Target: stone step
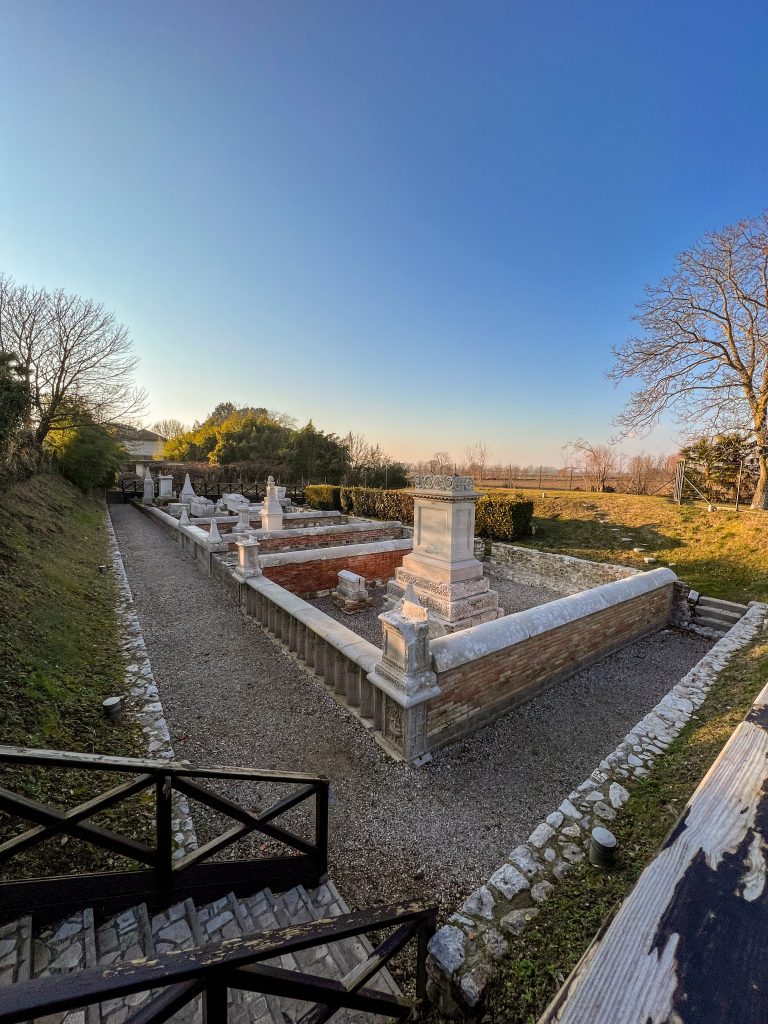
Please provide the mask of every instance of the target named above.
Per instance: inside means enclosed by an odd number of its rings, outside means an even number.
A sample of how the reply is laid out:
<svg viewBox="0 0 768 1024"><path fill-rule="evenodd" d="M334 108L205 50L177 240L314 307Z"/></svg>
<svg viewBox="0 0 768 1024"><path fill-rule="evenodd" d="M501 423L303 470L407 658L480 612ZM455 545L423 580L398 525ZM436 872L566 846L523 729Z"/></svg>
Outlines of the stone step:
<svg viewBox="0 0 768 1024"><path fill-rule="evenodd" d="M321 917L334 917L351 913L350 908L338 891L334 883L330 879L310 894L310 899L320 913ZM353 966L367 958L373 951L373 945L364 934L354 939L344 940L347 958L353 960ZM385 968L370 982L369 987L395 995L401 995L400 990L389 971Z"/></svg>
<svg viewBox="0 0 768 1024"><path fill-rule="evenodd" d="M731 626L737 623L743 617L737 612L733 612L726 610L722 610L714 606L701 606L697 605L694 609L694 617L703 616L714 618L727 623Z"/></svg>
<svg viewBox="0 0 768 1024"><path fill-rule="evenodd" d="M29 978L71 973L90 967L103 967L219 942L302 923L338 917L350 910L330 881L309 892L301 885L277 895L268 888L242 900L231 894L198 908L189 898L150 918L146 905L135 906L94 926L94 914L89 908L34 934L31 918L25 918L0 928L0 983L11 984ZM268 962L283 968L340 980L366 958L372 947L366 938L361 936L274 958ZM298 1024L310 1008L306 1002L234 990L229 992L229 1018L233 1024ZM122 1024L155 993L140 993L80 1010L50 1015L44 1024ZM202 1024L202 1005L199 997L171 1018L172 1024ZM388 971L381 972L368 986L398 995L399 991ZM360 1024L372 1015L340 1010L334 1016L334 1024Z"/></svg>
<svg viewBox="0 0 768 1024"><path fill-rule="evenodd" d="M88 968L96 967L98 963L93 909L86 908L55 924L43 928L33 941L32 948L31 977L36 978L70 974ZM99 1024L101 1017L99 1006L90 1006L85 1009L54 1013L45 1018L46 1024Z"/></svg>
<svg viewBox="0 0 768 1024"><path fill-rule="evenodd" d="M701 595L698 600L697 606L712 608L716 608L725 612L738 613L739 618L748 610L747 606L742 604L712 597Z"/></svg>
<svg viewBox="0 0 768 1024"><path fill-rule="evenodd" d="M693 617L692 621L694 625L712 630L723 635L729 631L733 624L729 622L723 621L720 617L699 614Z"/></svg>
<svg viewBox="0 0 768 1024"><path fill-rule="evenodd" d="M28 916L12 922L0 928L0 985L11 984L27 981L31 977L32 957L32 918Z"/></svg>

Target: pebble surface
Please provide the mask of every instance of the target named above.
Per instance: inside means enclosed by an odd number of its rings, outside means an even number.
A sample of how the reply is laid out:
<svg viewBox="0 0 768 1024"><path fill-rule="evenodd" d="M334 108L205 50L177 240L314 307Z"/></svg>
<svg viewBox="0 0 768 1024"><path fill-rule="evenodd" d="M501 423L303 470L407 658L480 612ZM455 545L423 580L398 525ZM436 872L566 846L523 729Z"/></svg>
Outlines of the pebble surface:
<svg viewBox="0 0 768 1024"><path fill-rule="evenodd" d="M334 796L330 825L330 873L355 908L413 898L439 903L443 914L449 913L498 867L539 821L568 794L623 736L711 647L711 640L669 629L635 643L550 690L454 746L437 752L433 762L418 770L391 761L347 710L291 656L254 624L245 619L222 587L179 549L171 536L131 506L111 505L110 509L176 755L201 764L225 764L307 771L330 777Z"/></svg>

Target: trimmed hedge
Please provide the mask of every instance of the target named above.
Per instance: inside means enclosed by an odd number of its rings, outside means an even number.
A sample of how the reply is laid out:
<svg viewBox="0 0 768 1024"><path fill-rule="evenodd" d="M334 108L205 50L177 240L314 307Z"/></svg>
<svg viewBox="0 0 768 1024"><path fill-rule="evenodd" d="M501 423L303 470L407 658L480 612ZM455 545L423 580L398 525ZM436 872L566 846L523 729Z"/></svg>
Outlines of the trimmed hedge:
<svg viewBox="0 0 768 1024"><path fill-rule="evenodd" d="M309 507L324 511L341 511L341 507L340 493L342 489L340 486L332 485L306 485L304 489L305 499Z"/></svg>
<svg viewBox="0 0 768 1024"><path fill-rule="evenodd" d="M511 541L527 536L531 533L531 523L534 505L532 501L511 497L505 494L491 492L478 500L476 510L476 521L475 530L477 535L492 541Z"/></svg>
<svg viewBox="0 0 768 1024"><path fill-rule="evenodd" d="M524 537L530 534L534 503L503 492L489 492L479 499L476 508L476 534L489 540L510 541ZM340 491L340 509L344 514L383 520L398 520L408 525L413 525L413 497L404 490L389 490L359 487L326 488L312 488L312 490Z"/></svg>

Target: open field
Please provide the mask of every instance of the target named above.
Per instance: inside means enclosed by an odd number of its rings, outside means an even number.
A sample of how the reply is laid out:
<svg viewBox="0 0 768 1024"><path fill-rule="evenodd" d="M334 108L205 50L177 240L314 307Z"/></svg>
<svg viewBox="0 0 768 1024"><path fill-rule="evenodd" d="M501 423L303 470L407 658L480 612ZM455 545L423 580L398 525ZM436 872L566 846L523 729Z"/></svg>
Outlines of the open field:
<svg viewBox="0 0 768 1024"><path fill-rule="evenodd" d="M635 781L620 816L610 825L618 840L616 865L610 870L598 870L584 860L569 873L522 936L510 939L509 953L495 980L489 998L487 1021L508 1024L534 1024L580 958L609 914L619 906L676 822L692 794L764 684L768 667L768 644L762 638L738 654L710 690L705 702L655 765L651 776Z"/></svg>
<svg viewBox="0 0 768 1024"><path fill-rule="evenodd" d="M768 512L728 509L710 513L704 503L676 505L665 497L559 491L546 491L528 495L534 502L536 535L518 543L541 549L591 559L643 568L645 556L656 556L659 565L672 565L678 576L697 590L708 595L740 602L768 599ZM635 554L632 547L644 547L644 551Z"/></svg>
<svg viewBox="0 0 768 1024"><path fill-rule="evenodd" d="M114 579L97 571L100 564L110 564L103 503L88 499L57 475L42 475L12 486L3 495L3 515L0 519L0 700L1 742L5 744L141 756L144 751L137 725L107 723L100 705L107 696L124 693L123 664L120 657ZM93 785L114 785L114 775L87 778L72 770L46 775L42 769L4 769L4 785L40 801L71 805L93 794ZM16 874L23 865L25 875L68 870L75 863L79 871L106 869L116 857L78 843L55 840L8 863L8 874ZM145 829L145 812L138 798L133 807L133 826L139 833ZM18 830L3 815L0 819L0 840Z"/></svg>

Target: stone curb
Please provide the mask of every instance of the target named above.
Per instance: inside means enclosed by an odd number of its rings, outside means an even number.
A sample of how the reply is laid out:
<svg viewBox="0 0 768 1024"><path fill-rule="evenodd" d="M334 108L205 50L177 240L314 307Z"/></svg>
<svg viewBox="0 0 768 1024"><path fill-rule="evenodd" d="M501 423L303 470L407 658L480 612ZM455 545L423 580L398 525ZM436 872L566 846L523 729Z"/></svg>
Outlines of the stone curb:
<svg viewBox="0 0 768 1024"><path fill-rule="evenodd" d="M750 642L765 625L768 604L754 602L745 614L627 735L587 778L533 830L526 843L517 847L485 884L476 889L430 940L428 966L431 998L448 1017L479 1010L494 963L504 958L508 950L507 936L520 936L563 876L586 855L592 826L610 826L628 798L633 779L648 775L656 759L662 755L703 701L714 682L735 653Z"/></svg>
<svg viewBox="0 0 768 1024"><path fill-rule="evenodd" d="M146 738L149 757L161 759L176 759L141 628L134 606L132 593L109 512L105 509L106 526L113 569L118 588L117 612L122 635L121 652L125 660L126 703L129 711L138 721ZM174 834L174 858L179 859L198 847L196 832L186 797L174 792L174 815L172 823Z"/></svg>

